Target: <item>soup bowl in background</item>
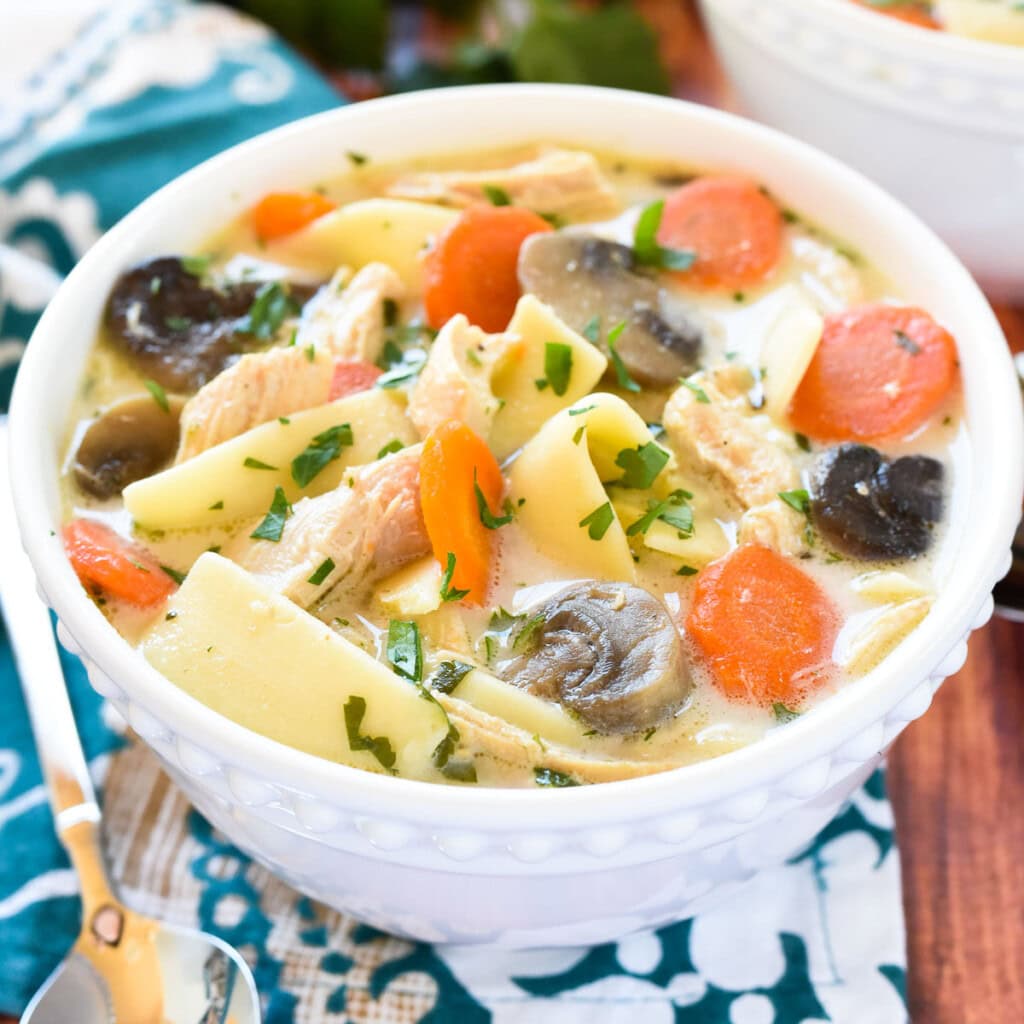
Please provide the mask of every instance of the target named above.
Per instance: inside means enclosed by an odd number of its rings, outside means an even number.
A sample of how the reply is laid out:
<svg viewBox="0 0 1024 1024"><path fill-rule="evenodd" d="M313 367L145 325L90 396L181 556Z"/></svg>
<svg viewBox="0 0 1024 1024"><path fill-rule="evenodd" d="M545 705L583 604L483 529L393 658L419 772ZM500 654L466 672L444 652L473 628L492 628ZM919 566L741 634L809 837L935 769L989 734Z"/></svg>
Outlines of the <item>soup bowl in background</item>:
<svg viewBox="0 0 1024 1024"><path fill-rule="evenodd" d="M736 117L674 100L591 88L523 85L452 89L374 101L308 118L231 149L160 190L99 241L65 281L36 330L19 373L11 413L13 479L22 537L67 647L85 660L93 686L112 702L203 814L249 854L305 893L389 931L420 939L523 946L592 943L689 916L807 844L866 778L903 727L926 710L939 683L964 663L967 635L991 616L991 586L1008 568L1010 540L1020 509L1024 428L1013 368L1000 329L977 286L949 250L907 210L858 174L799 142ZM188 251L270 189L302 186L345 171L347 150L386 160L546 139L752 175L794 208L864 252L907 299L925 306L960 339L966 411L965 468L953 488L954 524L940 550L939 565L946 581L925 621L876 669L757 744L716 759L645 778L569 789L505 790L434 785L359 771L287 748L221 717L164 679L115 630L82 589L61 549L59 478L67 415L111 285L123 268L155 254Z"/></svg>
<svg viewBox="0 0 1024 1024"><path fill-rule="evenodd" d="M1024 301L1024 48L959 37L906 24L843 0L700 0L708 28L745 113L826 150L867 174L901 199L937 231L993 295Z"/></svg>

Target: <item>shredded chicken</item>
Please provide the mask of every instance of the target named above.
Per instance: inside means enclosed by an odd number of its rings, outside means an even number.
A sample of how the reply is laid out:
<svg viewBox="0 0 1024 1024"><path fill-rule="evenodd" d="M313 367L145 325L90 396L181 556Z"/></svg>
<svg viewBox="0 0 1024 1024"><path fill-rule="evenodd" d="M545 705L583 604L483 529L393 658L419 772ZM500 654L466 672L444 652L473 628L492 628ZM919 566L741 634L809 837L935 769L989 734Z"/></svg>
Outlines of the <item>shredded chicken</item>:
<svg viewBox="0 0 1024 1024"><path fill-rule="evenodd" d="M329 284L322 288L306 306L298 332L297 343L301 348L312 344L340 358L376 361L384 346L384 304L386 300L397 302L405 298L406 290L401 278L386 263L368 263L349 281L350 271L345 268L339 270Z"/></svg>
<svg viewBox="0 0 1024 1024"><path fill-rule="evenodd" d="M695 389L685 385L678 387L664 408L663 423L671 444L681 456L689 457L698 468L711 474L721 483L726 494L746 509L772 502L779 493L798 487L797 471L786 454L763 433L752 419L744 414L739 403L729 401L705 375L694 381Z"/></svg>
<svg viewBox="0 0 1024 1024"><path fill-rule="evenodd" d="M289 347L244 355L203 387L185 404L181 416L181 440L175 461L179 463L265 422L328 402L333 370L333 360L328 354Z"/></svg>
<svg viewBox="0 0 1024 1024"><path fill-rule="evenodd" d="M777 498L762 505L756 506L746 511L740 519L737 538L739 543L758 543L771 548L786 556L797 557L807 550L807 521L805 517L783 501Z"/></svg>
<svg viewBox="0 0 1024 1024"><path fill-rule="evenodd" d="M419 500L419 462L421 447L416 445L352 471L338 488L318 497L298 501L278 543L243 536L225 550L226 555L265 581L271 588L306 608L328 592L338 593L338 588L357 590L366 587L406 563L428 554L430 549ZM329 560L334 565L317 584L308 582Z"/></svg>
<svg viewBox="0 0 1024 1024"><path fill-rule="evenodd" d="M614 191L603 176L593 155L582 151L550 149L532 159L509 167L477 171L422 172L404 175L388 186L388 194L395 197L462 206L489 200L488 188L502 190L513 204L527 207L538 212L570 217L585 214L597 214L614 210L617 204Z"/></svg>
<svg viewBox="0 0 1024 1024"><path fill-rule="evenodd" d="M433 343L428 359L410 394L408 415L423 437L440 422L453 418L461 420L483 437L487 437L493 419L501 404L492 391L491 383L496 368L520 341L516 336L505 334L487 334L460 314L448 321Z"/></svg>

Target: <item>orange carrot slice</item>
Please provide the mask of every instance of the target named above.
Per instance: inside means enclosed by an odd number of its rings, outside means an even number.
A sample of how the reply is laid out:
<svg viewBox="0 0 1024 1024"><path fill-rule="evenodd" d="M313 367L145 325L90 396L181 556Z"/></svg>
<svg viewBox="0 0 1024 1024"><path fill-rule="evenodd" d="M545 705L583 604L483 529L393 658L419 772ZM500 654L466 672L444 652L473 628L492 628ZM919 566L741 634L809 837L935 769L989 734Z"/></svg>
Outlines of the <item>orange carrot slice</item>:
<svg viewBox="0 0 1024 1024"><path fill-rule="evenodd" d="M777 205L753 182L737 176L702 177L681 187L666 199L657 239L662 246L695 251L696 260L688 270L678 272L680 282L704 289L742 289L763 282L778 265L782 250L783 219Z"/></svg>
<svg viewBox="0 0 1024 1024"><path fill-rule="evenodd" d="M176 588L176 584L147 550L125 539L103 524L91 520L78 519L70 522L62 529L65 550L77 575L86 587L98 587L108 594L140 607L151 607L164 601Z"/></svg>
<svg viewBox="0 0 1024 1024"><path fill-rule="evenodd" d="M462 313L473 323L489 332L501 331L507 326L520 295L517 271L518 254L522 242L532 234L552 230L551 225L538 215L522 207L469 206L438 238L435 247L426 258L424 266L424 300L428 323L438 330L454 315Z"/></svg>
<svg viewBox="0 0 1024 1024"><path fill-rule="evenodd" d="M485 526L477 494L478 487L490 515L497 518L505 483L498 462L484 441L462 422L454 419L442 422L425 438L420 463L420 492L423 517L434 555L444 569L451 554L456 560L449 588L468 591L466 603L482 604L487 592L496 538L495 528Z"/></svg>
<svg viewBox="0 0 1024 1024"><path fill-rule="evenodd" d="M272 240L286 236L297 231L336 208L336 203L316 192L282 192L265 195L251 210L251 220L256 235L263 240Z"/></svg>
<svg viewBox="0 0 1024 1024"><path fill-rule="evenodd" d="M373 364L364 360L336 360L329 394L330 401L363 391L371 388L382 374L381 370Z"/></svg>
<svg viewBox="0 0 1024 1024"><path fill-rule="evenodd" d="M739 547L702 570L696 578L693 601L685 622L686 631L709 670L714 681L728 698L766 706L779 702L792 709L830 678L832 668L831 653L840 619L829 597L811 577L768 547L752 544Z"/></svg>
<svg viewBox="0 0 1024 1024"><path fill-rule="evenodd" d="M815 439L868 441L905 436L922 425L943 403L956 384L958 373L957 349L952 336L921 309L873 304L860 306L826 318L822 339L790 405L790 419L797 430Z"/></svg>

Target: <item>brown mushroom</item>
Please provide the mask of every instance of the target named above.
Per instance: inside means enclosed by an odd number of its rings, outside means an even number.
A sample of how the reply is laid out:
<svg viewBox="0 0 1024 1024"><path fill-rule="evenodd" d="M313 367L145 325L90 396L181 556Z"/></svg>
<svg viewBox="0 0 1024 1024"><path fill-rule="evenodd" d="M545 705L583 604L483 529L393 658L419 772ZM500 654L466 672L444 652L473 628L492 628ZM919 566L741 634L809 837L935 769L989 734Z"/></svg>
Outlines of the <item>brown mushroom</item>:
<svg viewBox="0 0 1024 1024"><path fill-rule="evenodd" d="M584 581L560 591L537 612L539 624L530 630L530 649L495 666L502 678L542 698L559 702L575 713L590 727L604 734L630 734L656 726L683 705L691 686L677 631L664 606L648 592L631 584Z"/></svg>
<svg viewBox="0 0 1024 1024"><path fill-rule="evenodd" d="M167 396L165 409L150 393L121 400L107 408L86 430L75 453L73 467L75 478L82 490L101 499L111 498L121 493L125 487L158 471L173 458L179 442L179 419L183 402L180 398Z"/></svg>
<svg viewBox="0 0 1024 1024"><path fill-rule="evenodd" d="M160 257L131 268L117 279L108 300L105 319L113 344L130 358L139 371L168 390L189 393L199 389L245 352L265 347L271 336L265 332L252 333L249 314L263 289L275 289L277 302L287 304L289 313L295 313L315 289L309 286L253 280L226 282L214 287L179 257Z"/></svg>
<svg viewBox="0 0 1024 1024"><path fill-rule="evenodd" d="M638 268L632 248L592 236L569 232L540 233L526 240L520 251L518 270L521 287L548 304L573 328L580 331L598 317L597 341L607 350L607 333L621 322L626 324L614 345L629 374L640 384L653 387L669 386L695 369L702 342L702 331L689 317L681 302L660 286L653 275Z"/></svg>

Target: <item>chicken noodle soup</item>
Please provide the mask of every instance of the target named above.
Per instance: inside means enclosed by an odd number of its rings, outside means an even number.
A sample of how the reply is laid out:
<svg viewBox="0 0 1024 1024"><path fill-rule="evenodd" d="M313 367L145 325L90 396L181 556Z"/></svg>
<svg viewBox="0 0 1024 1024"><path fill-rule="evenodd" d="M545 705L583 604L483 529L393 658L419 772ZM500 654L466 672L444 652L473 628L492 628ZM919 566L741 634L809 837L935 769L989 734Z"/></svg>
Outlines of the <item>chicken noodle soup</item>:
<svg viewBox="0 0 1024 1024"><path fill-rule="evenodd" d="M75 570L112 623L171 682L245 727L318 756L373 771L458 785L565 786L635 777L723 754L779 729L879 663L926 616L947 568L942 559L965 453L955 341L928 313L902 302L869 263L745 177L541 145L524 150L436 158L397 168L355 152L335 183L267 196L195 254L166 254L125 270L113 287L68 434L65 544Z"/></svg>
<svg viewBox="0 0 1024 1024"><path fill-rule="evenodd" d="M1019 0L853 0L862 6L905 22L929 29L942 29L956 35L1009 45L1024 45L1024 7Z"/></svg>

